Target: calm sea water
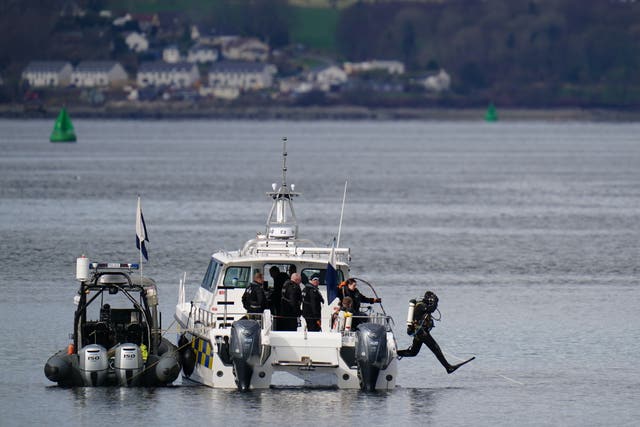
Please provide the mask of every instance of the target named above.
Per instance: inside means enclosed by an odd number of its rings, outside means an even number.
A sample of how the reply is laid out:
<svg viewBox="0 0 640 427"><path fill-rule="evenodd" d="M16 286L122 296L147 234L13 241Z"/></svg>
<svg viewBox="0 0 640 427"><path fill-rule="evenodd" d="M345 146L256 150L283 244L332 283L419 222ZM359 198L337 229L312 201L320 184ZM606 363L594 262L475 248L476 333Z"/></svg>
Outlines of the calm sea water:
<svg viewBox="0 0 640 427"><path fill-rule="evenodd" d="M640 124L587 123L373 122L74 121L80 142L76 144L49 144L50 121L0 120L0 355L0 425L111 425L125 419L128 424L189 425L388 425L635 425L640 417L640 369L637 363L640 338ZM271 204L264 194L281 177L281 136L289 137L289 180L303 194L295 204L302 236L326 245L337 234L344 183L349 182L340 244L352 247L352 274L374 283L388 313L395 318L400 347L410 344L404 325L407 301L431 288L439 295L442 318L432 333L452 361L475 355L478 359L449 376L425 347L417 358L401 360L398 389L388 392L282 389L245 393L177 385L160 389L59 389L45 378L42 365L53 352L66 345L73 314L75 257L86 253L94 261L136 262L135 221L136 195L141 194L150 240L150 261L143 270L159 283L164 328L170 329L180 276L187 274L188 296L195 292L211 253L220 248L236 249L263 228Z"/></svg>

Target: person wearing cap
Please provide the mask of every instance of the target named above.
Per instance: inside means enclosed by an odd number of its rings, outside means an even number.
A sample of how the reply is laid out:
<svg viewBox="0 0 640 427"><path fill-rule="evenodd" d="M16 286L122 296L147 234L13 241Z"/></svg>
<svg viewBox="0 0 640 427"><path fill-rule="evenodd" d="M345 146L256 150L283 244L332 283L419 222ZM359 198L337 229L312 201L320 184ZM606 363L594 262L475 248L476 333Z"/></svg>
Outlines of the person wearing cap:
<svg viewBox="0 0 640 427"><path fill-rule="evenodd" d="M434 292L427 291L421 301L417 302L414 298L410 302L415 304L412 323L407 326L407 333L413 336L413 341L409 348L397 351L398 359L405 357L415 357L419 352L423 343L429 348L446 370L449 375L460 367L476 358L474 357L455 365L451 365L446 359L436 340L431 336L430 331L434 326L432 314L437 310L438 298Z"/></svg>
<svg viewBox="0 0 640 427"><path fill-rule="evenodd" d="M324 299L321 294L318 288L320 282L318 275L313 275L308 283L305 284L302 293L302 314L307 324L307 330L311 332L321 331L321 305L325 303Z"/></svg>

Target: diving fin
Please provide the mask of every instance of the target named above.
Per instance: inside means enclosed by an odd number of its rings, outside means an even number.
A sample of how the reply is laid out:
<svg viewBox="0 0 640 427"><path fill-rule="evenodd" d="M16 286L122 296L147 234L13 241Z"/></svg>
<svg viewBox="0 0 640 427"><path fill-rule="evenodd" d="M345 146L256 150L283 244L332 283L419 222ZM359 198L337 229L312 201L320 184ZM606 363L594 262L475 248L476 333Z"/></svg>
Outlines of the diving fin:
<svg viewBox="0 0 640 427"><path fill-rule="evenodd" d="M459 368L464 365L470 362L475 359L475 356L467 360L455 365L450 365L450 366L446 368L448 374L450 374L454 372Z"/></svg>

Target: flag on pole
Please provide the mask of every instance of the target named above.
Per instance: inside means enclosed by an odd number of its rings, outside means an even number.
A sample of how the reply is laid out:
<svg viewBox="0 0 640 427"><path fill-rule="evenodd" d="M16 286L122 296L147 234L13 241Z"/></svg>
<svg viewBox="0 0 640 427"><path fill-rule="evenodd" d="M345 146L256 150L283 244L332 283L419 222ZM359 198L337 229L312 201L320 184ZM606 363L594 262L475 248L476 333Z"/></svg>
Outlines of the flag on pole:
<svg viewBox="0 0 640 427"><path fill-rule="evenodd" d="M335 255L335 246L336 242L334 238L332 245L331 251L330 253L325 276L325 282L327 287L327 291L328 303L331 304L337 296L338 292L337 285L337 271Z"/></svg>
<svg viewBox="0 0 640 427"><path fill-rule="evenodd" d="M136 246L140 252L143 257L148 261L148 255L145 243L149 241L141 206L141 200L139 196L138 199L136 217Z"/></svg>

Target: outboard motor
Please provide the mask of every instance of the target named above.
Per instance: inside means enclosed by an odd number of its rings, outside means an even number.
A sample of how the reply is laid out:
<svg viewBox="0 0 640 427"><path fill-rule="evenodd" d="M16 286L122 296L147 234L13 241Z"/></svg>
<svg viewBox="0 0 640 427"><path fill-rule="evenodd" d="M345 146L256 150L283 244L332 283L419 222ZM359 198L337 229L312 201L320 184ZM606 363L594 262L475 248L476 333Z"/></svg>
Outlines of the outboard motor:
<svg viewBox="0 0 640 427"><path fill-rule="evenodd" d="M253 366L260 360L261 348L261 327L257 321L246 319L242 319L233 323L230 335L230 353L235 372L236 382L239 390L244 391L249 390L253 371Z"/></svg>
<svg viewBox="0 0 640 427"><path fill-rule="evenodd" d="M358 326L356 338L356 359L361 389L367 391L374 391L375 389L380 369L384 367L388 362L387 339L385 327L383 325L371 323L366 323Z"/></svg>
<svg viewBox="0 0 640 427"><path fill-rule="evenodd" d="M144 363L141 350L136 344L126 343L117 346L115 350L114 366L117 383L121 386L136 386L140 384L142 371L144 367Z"/></svg>
<svg viewBox="0 0 640 427"><path fill-rule="evenodd" d="M91 344L84 347L78 352L80 372L83 382L85 386L100 386L104 384L107 378L108 363L107 350L102 346L95 344Z"/></svg>

